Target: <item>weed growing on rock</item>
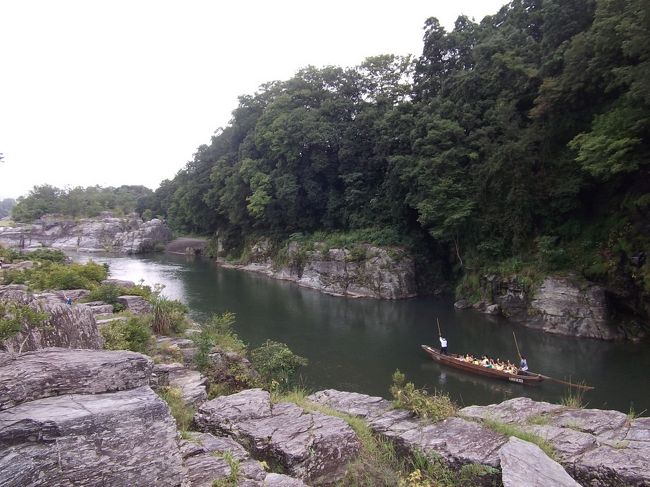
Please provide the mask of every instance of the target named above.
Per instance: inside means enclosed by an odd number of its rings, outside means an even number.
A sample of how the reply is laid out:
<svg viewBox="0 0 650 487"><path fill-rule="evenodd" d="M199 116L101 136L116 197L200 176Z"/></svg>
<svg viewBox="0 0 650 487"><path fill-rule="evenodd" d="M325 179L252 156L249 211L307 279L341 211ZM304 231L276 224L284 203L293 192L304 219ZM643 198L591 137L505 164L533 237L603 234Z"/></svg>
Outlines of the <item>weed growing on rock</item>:
<svg viewBox="0 0 650 487"><path fill-rule="evenodd" d="M570 387L565 395L561 399L560 403L565 406L576 409L581 409L587 406L584 402L584 390L580 388L572 388Z"/></svg>
<svg viewBox="0 0 650 487"><path fill-rule="evenodd" d="M520 439L534 444L540 447L548 457L555 460L557 459L554 448L552 446L548 441L535 434L520 430L517 426L500 422L492 419L486 419L482 421L483 425L492 430L507 437L514 436Z"/></svg>
<svg viewBox="0 0 650 487"><path fill-rule="evenodd" d="M170 411L176 422L177 428L181 432L189 430L192 422L193 417L195 412L193 408L185 403L182 396L182 389L175 387L161 387L155 392L166 402L170 409Z"/></svg>
<svg viewBox="0 0 650 487"><path fill-rule="evenodd" d="M534 425L546 425L550 424L550 419L548 415L542 414L536 414L531 416L526 420L527 424Z"/></svg>
<svg viewBox="0 0 650 487"><path fill-rule="evenodd" d="M406 381L406 376L398 370L393 375L393 383L390 389L396 407L409 410L418 416L425 419L429 419L435 422L440 421L456 414L458 408L446 394L435 392L432 394L420 389L416 389L414 384Z"/></svg>

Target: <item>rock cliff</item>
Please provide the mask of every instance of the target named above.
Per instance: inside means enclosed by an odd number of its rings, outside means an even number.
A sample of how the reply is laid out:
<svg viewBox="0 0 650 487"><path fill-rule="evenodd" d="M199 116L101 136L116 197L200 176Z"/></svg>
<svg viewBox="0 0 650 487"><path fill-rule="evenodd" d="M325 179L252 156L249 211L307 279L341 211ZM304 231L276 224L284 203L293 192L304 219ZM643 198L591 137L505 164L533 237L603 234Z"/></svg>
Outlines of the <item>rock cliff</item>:
<svg viewBox="0 0 650 487"><path fill-rule="evenodd" d="M455 303L456 309L473 308L488 314L501 314L516 322L551 333L581 337L609 340L623 338L625 333L611 323L611 315L605 289L595 284L574 276L548 276L539 284L525 287L515 278L502 278L492 275L483 277L481 281L481 294L485 298L474 303L463 299Z"/></svg>
<svg viewBox="0 0 650 487"><path fill-rule="evenodd" d="M269 255L268 242L261 242L252 247L249 264L233 265L221 261L222 265L260 273L278 279L291 281L303 287L314 289L333 295L351 297L367 297L385 299L399 299L413 297L418 294L414 261L404 250L395 248L384 248L368 245L359 245L353 249L331 249L303 250L296 244L290 244L282 255L274 256Z"/></svg>
<svg viewBox="0 0 650 487"><path fill-rule="evenodd" d="M109 214L104 214L99 217L75 220L49 217L44 217L31 224L11 227L0 227L0 245L22 249L32 249L46 247L83 252L112 252L128 254L137 254L151 251L171 240L172 232L162 221L155 219L144 222L135 214L122 218L113 217Z"/></svg>
<svg viewBox="0 0 650 487"><path fill-rule="evenodd" d="M72 306L64 304L64 299L61 293L52 292L35 295L27 291L25 286L17 285L0 286L0 302L9 302L28 306L37 311L45 313L47 317L43 322L35 323L24 323L20 331L13 336L6 339L0 343L0 349L11 352L28 351L48 347L98 349L102 348L104 341L98 329L94 314L89 307L76 305Z"/></svg>

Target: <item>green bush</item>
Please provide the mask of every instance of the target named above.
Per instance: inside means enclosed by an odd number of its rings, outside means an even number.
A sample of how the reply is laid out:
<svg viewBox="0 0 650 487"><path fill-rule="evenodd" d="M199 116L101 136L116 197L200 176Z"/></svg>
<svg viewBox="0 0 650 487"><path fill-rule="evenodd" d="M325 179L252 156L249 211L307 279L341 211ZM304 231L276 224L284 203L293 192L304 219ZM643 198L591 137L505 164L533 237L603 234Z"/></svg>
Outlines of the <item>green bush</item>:
<svg viewBox="0 0 650 487"><path fill-rule="evenodd" d="M106 278L108 270L104 266L91 261L85 264L64 264L45 261L40 265L31 269L26 269L21 271L11 270L4 274L4 284L27 284L30 288L38 290L53 289L93 289L98 286L100 282Z"/></svg>
<svg viewBox="0 0 650 487"><path fill-rule="evenodd" d="M171 300L161 295L154 295L149 299L152 306L152 312L153 316L151 325L154 333L158 335L175 335L183 333L187 329L188 325L186 315L189 308L177 300Z"/></svg>
<svg viewBox="0 0 650 487"><path fill-rule="evenodd" d="M246 346L232 330L235 320L235 314L226 312L221 315L213 315L210 321L200 325L200 332L192 334L192 339L196 344L198 349L195 358L196 364L200 370L204 370L208 364L208 355L213 348L217 346L223 350L244 354L246 350Z"/></svg>
<svg viewBox="0 0 650 487"><path fill-rule="evenodd" d="M436 392L432 395L423 390L416 389L413 383L406 382L406 376L398 370L392 375L393 383L390 389L396 407L411 411L421 418L429 419L435 422L440 421L454 415L457 411L457 407L451 400L448 395Z"/></svg>
<svg viewBox="0 0 650 487"><path fill-rule="evenodd" d="M104 348L111 350L128 350L141 353L147 353L152 343L152 335L150 327L146 320L140 317L131 317L126 320L116 320L105 325L100 330L105 342Z"/></svg>
<svg viewBox="0 0 650 487"><path fill-rule="evenodd" d="M260 347L251 351L251 360L254 367L260 374L262 379L267 387L271 389L279 386L282 390L286 389L292 384L299 367L308 365L308 360L293 353L286 344L268 340Z"/></svg>
<svg viewBox="0 0 650 487"><path fill-rule="evenodd" d="M55 249L47 248L43 248L41 249L37 249L21 256L27 260L36 261L46 261L59 263L63 263L67 261L67 257L63 251Z"/></svg>

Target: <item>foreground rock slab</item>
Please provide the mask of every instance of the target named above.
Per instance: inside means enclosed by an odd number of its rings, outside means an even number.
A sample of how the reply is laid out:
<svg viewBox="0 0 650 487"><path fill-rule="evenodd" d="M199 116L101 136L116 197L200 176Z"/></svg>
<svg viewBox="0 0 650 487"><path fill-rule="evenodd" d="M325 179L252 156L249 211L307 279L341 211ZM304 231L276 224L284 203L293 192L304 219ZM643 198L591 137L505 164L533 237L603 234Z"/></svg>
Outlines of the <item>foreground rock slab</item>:
<svg viewBox="0 0 650 487"><path fill-rule="evenodd" d="M217 435L227 435L248 446L254 456L282 466L288 474L311 484L331 484L341 479L345 472L347 463L355 458L360 449L360 443L351 427L341 419L317 413L306 412L295 404L287 403L272 404L268 392L258 389L251 389L240 393L218 398L203 404L195 417L195 421L201 430L211 432Z"/></svg>
<svg viewBox="0 0 650 487"><path fill-rule="evenodd" d="M495 468L499 466L498 449L506 442L506 438L474 422L458 418L450 418L438 423L432 423L418 419L411 413L405 410L393 409L391 403L381 398L354 393L327 390L318 392L308 397L311 401L331 407L338 411L364 418L375 432L391 440L404 454L412 454L417 451L434 454L443 458L450 466L459 468L467 463L476 463Z"/></svg>
<svg viewBox="0 0 650 487"><path fill-rule="evenodd" d="M538 446L511 436L509 440L499 451L499 455L502 472L502 479L504 487L519 487L523 486L538 487L552 486L557 487L579 487L578 483L569 476L561 465L549 458Z"/></svg>
<svg viewBox="0 0 650 487"><path fill-rule="evenodd" d="M46 398L24 403L0 412L0 485L7 487L40 486L69 486L73 485L129 487L134 485L179 486L182 480L181 456L176 441L176 428L167 406L148 386L130 390L92 395L68 395Z"/></svg>
<svg viewBox="0 0 650 487"><path fill-rule="evenodd" d="M650 485L650 418L628 419L626 415L617 411L590 409L573 409L546 403L536 402L526 398L516 398L497 404L486 406L474 406L462 409L460 414L479 419L494 419L516 425L519 429L535 434L549 442L554 449L560 463L572 477L582 484L592 487L603 487L615 485L638 486Z"/></svg>
<svg viewBox="0 0 650 487"><path fill-rule="evenodd" d="M66 394L92 394L132 389L147 385L151 376L152 362L147 356L127 351L77 350L50 348L22 354L0 354L0 411L28 401Z"/></svg>

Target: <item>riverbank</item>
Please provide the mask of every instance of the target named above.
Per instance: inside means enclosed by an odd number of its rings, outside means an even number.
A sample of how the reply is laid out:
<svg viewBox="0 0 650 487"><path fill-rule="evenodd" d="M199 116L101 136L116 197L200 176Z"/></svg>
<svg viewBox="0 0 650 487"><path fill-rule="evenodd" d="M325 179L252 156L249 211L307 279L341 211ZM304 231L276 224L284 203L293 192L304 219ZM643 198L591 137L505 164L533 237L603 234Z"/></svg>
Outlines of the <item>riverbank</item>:
<svg viewBox="0 0 650 487"><path fill-rule="evenodd" d="M573 485L569 474L583 485L642 485L650 480L650 424L647 419L612 411L580 409L519 398L488 406L473 406L445 413L438 422L416 416L410 411L398 409L382 398L327 389L308 396L272 396L260 389L249 389L207 401L207 384L211 390L220 384L213 373L204 377L191 366L200 349L195 341L184 337L169 339L158 336L156 365L138 353L101 351L100 327L111 326L94 318L107 314L100 302L68 305L56 291L33 296L19 286L0 289L1 300L32 304L48 315L46 326L37 321L11 343L26 345L32 352L0 355L0 374L5 392L0 393L0 442L9 441L0 457L0 471L7 472L21 485L32 485L35 472L44 472L51 484L69 478L90 479L98 475L116 485L128 485L137 470L144 469L156 485L166 479L190 478L190 485L210 485L216 479L262 485L278 478L251 458L262 460L273 470L291 474L295 479L280 477L281 485L327 485L337 481L352 486L356 475L402 476L421 475L432 480L442 474L455 485L518 485L516 478L552 479L553 485ZM29 440L48 424L56 423L62 444L71 439L72 431L66 415L57 415L58 408L75 411L75 444L63 457L58 449ZM367 461L375 441L386 441L406 463L405 471L380 456L373 458L384 471L368 470ZM161 401L149 392L152 386L168 399L184 441L174 436L170 414L160 409ZM64 458L70 468L48 471L39 463L53 457ZM95 456L97 440L102 442L102 455L112 455L110 464L85 460ZM120 456L109 449L113 443L129 451L129 467L125 469ZM29 432L9 427L17 417L33 422ZM419 470L425 463L407 463L423 454L439 470ZM29 464L8 462L17 447ZM174 403L168 395L176 389L185 405ZM227 355L219 352L209 359L223 365ZM143 306L129 306L134 314L151 312ZM170 460L164 467L157 466L156 461L161 455ZM85 348L90 350L46 349L42 346ZM106 381L105 370L121 380ZM102 431L92 426L102 421ZM359 473L358 458L365 465ZM23 335L42 338L23 340ZM128 425L128 432L118 425Z"/></svg>

